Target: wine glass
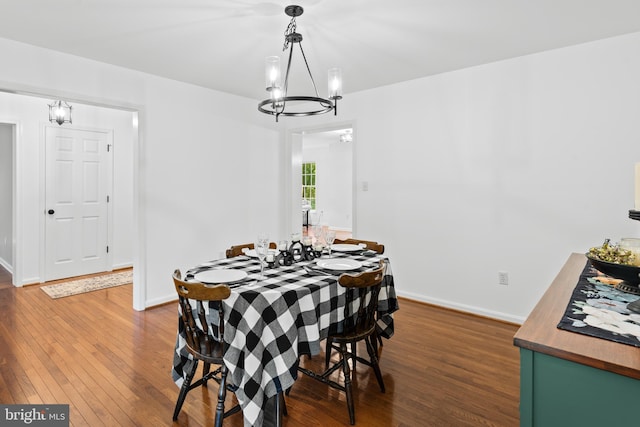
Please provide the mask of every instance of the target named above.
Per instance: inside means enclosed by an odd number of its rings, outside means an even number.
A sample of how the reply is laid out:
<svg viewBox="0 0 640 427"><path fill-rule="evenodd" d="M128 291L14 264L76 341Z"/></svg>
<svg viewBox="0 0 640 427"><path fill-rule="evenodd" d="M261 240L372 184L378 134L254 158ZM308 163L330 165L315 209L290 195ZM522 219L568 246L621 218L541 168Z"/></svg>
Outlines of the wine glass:
<svg viewBox="0 0 640 427"><path fill-rule="evenodd" d="M322 236L323 232L322 226L318 224L316 224L312 226L312 233L317 245L320 245L321 243Z"/></svg>
<svg viewBox="0 0 640 427"><path fill-rule="evenodd" d="M254 248L257 256L259 260L261 269L260 270L260 275L259 280L264 280L264 262L266 257L269 250L269 239L262 239L258 238L258 240L254 244Z"/></svg>
<svg viewBox="0 0 640 427"><path fill-rule="evenodd" d="M263 232L262 232L258 234L257 239L258 242L266 242L267 246L269 243L269 236L267 233Z"/></svg>
<svg viewBox="0 0 640 427"><path fill-rule="evenodd" d="M332 248L331 248L336 236L336 231L327 229L325 233L325 240L328 248L329 254L329 258L333 257L332 256Z"/></svg>

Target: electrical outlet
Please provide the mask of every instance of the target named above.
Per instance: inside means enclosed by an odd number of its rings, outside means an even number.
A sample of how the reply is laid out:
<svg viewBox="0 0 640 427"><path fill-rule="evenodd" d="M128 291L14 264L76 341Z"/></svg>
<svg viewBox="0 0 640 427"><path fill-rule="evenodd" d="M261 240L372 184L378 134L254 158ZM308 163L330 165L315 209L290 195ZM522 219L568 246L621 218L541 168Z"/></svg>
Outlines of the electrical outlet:
<svg viewBox="0 0 640 427"><path fill-rule="evenodd" d="M499 271L498 274L498 283L501 285L506 286L509 284L508 273L505 271Z"/></svg>

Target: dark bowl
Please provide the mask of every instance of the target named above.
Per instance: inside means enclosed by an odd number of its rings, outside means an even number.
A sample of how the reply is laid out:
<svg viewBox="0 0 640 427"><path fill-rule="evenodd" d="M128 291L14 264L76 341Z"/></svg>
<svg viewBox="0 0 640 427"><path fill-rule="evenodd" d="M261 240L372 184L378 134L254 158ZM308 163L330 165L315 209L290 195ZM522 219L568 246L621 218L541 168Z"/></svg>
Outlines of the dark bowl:
<svg viewBox="0 0 640 427"><path fill-rule="evenodd" d="M640 267L636 266L619 264L600 260L592 257L587 254L587 257L594 268L599 271L611 277L625 281L628 285L640 285Z"/></svg>

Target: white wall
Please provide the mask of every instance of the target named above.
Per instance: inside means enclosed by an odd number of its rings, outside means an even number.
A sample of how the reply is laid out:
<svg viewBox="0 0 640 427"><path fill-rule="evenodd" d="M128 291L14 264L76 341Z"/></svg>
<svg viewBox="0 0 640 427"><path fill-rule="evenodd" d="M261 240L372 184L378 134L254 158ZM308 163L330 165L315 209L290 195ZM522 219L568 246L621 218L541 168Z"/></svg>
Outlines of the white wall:
<svg viewBox="0 0 640 427"><path fill-rule="evenodd" d="M640 74L640 34L635 34L504 61L354 94L345 94L339 117L327 116L282 121L275 131L270 118L255 117L257 102L0 39L0 56L15 58L0 69L0 85L46 88L142 106L140 157L135 167L140 182L138 234L142 248L138 262L147 269L145 304L150 305L172 297L170 271L218 256L229 243L252 239L260 229L282 236L288 220L282 210L287 192L281 171L291 161L285 157L283 128L298 129L346 121L354 124L354 148L357 182L368 181L370 191L356 193L357 237L385 242L399 294L509 320L523 320L538 300L571 252L583 252L608 237L638 236L640 224L627 218L627 211L633 208L633 164L639 160ZM509 272L510 286L498 286L498 270Z"/></svg>
<svg viewBox="0 0 640 427"><path fill-rule="evenodd" d="M12 196L13 180L13 125L10 124L0 123L0 263L6 270L13 271L13 265L12 246L13 236L12 230L13 206Z"/></svg>
<svg viewBox="0 0 640 427"><path fill-rule="evenodd" d="M357 237L385 242L400 295L513 321L522 321L540 298L571 252L584 252L606 239L640 235L640 224L627 218L634 201L634 163L640 159L640 55L640 33L452 72L346 96L341 103L341 120L354 120L357 138L354 144L357 170L356 219ZM498 284L498 271L508 271L510 284L506 287ZM298 121L295 127L320 126L317 121ZM369 182L369 192L362 192L360 182Z"/></svg>
<svg viewBox="0 0 640 427"><path fill-rule="evenodd" d="M322 222L336 229L350 231L352 227L352 154L351 143L314 143L314 134L304 136L303 149L303 162L316 162L316 212L323 212Z"/></svg>

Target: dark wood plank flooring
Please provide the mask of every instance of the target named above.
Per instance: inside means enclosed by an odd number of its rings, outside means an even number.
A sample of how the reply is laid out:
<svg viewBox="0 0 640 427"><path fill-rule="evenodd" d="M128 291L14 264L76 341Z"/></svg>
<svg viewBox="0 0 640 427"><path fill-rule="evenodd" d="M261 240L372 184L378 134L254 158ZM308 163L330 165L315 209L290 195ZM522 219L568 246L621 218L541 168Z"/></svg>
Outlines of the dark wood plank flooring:
<svg viewBox="0 0 640 427"><path fill-rule="evenodd" d="M50 298L36 285L19 288L10 287L10 275L0 274L0 403L70 403L70 425L75 426L212 426L216 395L216 385L191 391L176 424L171 419L178 390L171 380L170 371L177 326L176 304L169 304L139 312L132 310L132 288L128 285L55 300ZM374 374L359 364L355 380L356 425L365 427L410 426L518 426L519 358L511 339L519 326L402 299L395 317L396 333L381 349L381 367L388 392L380 394ZM343 394L301 375L287 399L288 414L284 421L284 426L348 426L348 415ZM225 419L225 426L243 426L241 414ZM304 362L306 366L314 367L324 359L322 354Z"/></svg>

